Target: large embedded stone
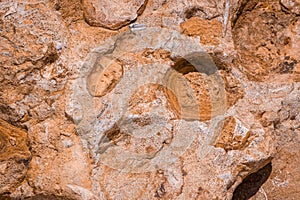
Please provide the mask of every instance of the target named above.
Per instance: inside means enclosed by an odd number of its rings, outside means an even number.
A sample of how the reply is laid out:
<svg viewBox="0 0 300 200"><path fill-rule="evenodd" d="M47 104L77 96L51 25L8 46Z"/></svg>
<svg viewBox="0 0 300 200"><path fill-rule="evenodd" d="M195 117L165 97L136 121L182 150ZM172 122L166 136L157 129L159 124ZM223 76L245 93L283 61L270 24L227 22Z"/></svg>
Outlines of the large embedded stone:
<svg viewBox="0 0 300 200"><path fill-rule="evenodd" d="M142 13L147 2L147 0L140 0L120 1L98 0L83 0L83 8L85 19L90 25L95 26L99 26L111 29L118 29L128 24L132 21L136 19L138 15Z"/></svg>

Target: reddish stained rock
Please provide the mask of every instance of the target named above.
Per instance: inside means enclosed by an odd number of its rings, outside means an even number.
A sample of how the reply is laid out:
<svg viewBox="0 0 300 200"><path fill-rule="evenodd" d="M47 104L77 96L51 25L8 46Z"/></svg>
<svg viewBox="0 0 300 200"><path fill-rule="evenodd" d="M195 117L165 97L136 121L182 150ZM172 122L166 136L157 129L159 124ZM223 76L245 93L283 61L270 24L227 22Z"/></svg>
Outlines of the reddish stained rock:
<svg viewBox="0 0 300 200"><path fill-rule="evenodd" d="M216 147L220 147L226 150L227 151L232 150L243 149L249 144L248 140L251 134L251 130L250 132L246 127L243 127L242 123L238 120L231 116L227 117L226 117L222 123L222 129L220 134L215 142L214 146Z"/></svg>
<svg viewBox="0 0 300 200"><path fill-rule="evenodd" d="M23 137L7 139L7 134L0 135L0 159L0 198L29 199L170 199L230 199L238 185L250 174L255 172L272 160L273 169L270 177L254 198L259 199L296 199L299 195L299 92L300 52L299 19L296 0L286 1L246 1L156 0L150 1L142 15L146 1L107 2L91 5L97 1L63 0L28 0L16 1L7 0L0 3L0 117L16 125L27 128L32 158L28 160L28 148L23 155L13 145L7 154L7 144L18 145ZM127 32L127 37L117 53L122 63L123 76L120 66L113 65L111 70L104 70L103 75L117 74L104 80L96 74L91 84L102 84L92 97L94 106L83 114L96 112L98 121L86 121L86 130L79 130L70 118L76 123L80 121L68 112L66 103L68 96L72 95L71 83L80 75L79 69L83 67L89 52L101 52L112 48L101 45L105 39L110 38L112 47L117 43L112 35L124 32L126 28L116 31L100 28L119 29L138 17L137 22L146 24L147 28L141 31ZM187 38L196 40L192 43L205 44L204 49L212 55L224 84L226 98L218 104L214 82L205 75L194 71L170 77L170 91L161 86L147 85L130 90L139 83L131 80L144 75L135 72L149 73L147 79L159 76L161 70L176 64L175 50L193 49ZM215 119L214 109L220 105L226 109L224 124L220 126L220 130L212 140L214 121L200 121L192 115L185 121L179 119L182 113L189 117L190 112L179 112L184 105L190 108L182 111L200 110L200 118ZM116 169L105 165L94 156L93 149L113 152L112 147L121 149L115 155L107 154L107 159L123 156L124 151L131 151L125 158L134 162ZM121 121L109 125L122 102L119 97L125 97L132 101ZM107 132L103 132L108 142L100 141L92 137L101 135L101 130L90 132L97 124L101 127L106 126ZM158 168L146 172L137 166L132 174L125 172L140 164ZM141 41L145 39L158 48L163 44L173 49L150 48ZM166 111L173 110L175 114L166 119L167 112L159 112L164 99ZM193 94L196 98L195 107L183 98ZM171 34L169 30L179 30L184 26L183 34ZM180 38L185 34L184 39L174 43L169 38L174 36ZM141 159L130 160L132 154L142 155ZM164 27L168 30L155 31L150 27ZM81 107L75 103L70 107L77 112ZM135 51L122 54L132 47L137 47ZM177 157L176 152L182 156L173 162L171 158ZM138 40L132 40L131 36L143 36ZM271 62L255 62L260 59L271 60ZM192 36L200 36L201 41L197 40ZM184 79L186 84L177 84ZM84 22L83 11L88 22ZM84 105L91 103L83 100ZM161 126L166 129L157 131ZM157 151L161 148L169 151ZM182 98L175 98L182 93ZM267 63L273 67L271 71ZM193 90L185 92L189 87ZM296 2L291 8L291 2ZM153 110L157 113L154 117Z"/></svg>

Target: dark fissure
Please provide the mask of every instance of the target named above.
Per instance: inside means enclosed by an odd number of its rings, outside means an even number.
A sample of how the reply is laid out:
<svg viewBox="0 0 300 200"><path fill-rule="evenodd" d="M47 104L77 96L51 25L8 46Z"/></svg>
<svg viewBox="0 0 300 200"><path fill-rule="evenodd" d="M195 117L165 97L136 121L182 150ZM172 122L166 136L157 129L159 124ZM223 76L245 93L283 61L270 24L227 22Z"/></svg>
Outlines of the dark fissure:
<svg viewBox="0 0 300 200"><path fill-rule="evenodd" d="M247 200L256 194L261 186L264 184L269 177L271 173L272 169L272 165L271 162L256 172L251 174L246 177L243 181L234 191L232 200Z"/></svg>

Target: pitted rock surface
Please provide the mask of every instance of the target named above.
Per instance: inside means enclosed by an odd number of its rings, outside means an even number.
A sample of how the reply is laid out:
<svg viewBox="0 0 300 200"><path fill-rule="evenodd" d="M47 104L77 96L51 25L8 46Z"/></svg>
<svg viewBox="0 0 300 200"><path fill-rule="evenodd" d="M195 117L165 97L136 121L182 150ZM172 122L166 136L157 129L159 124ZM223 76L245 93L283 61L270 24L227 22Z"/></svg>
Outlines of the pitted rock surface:
<svg viewBox="0 0 300 200"><path fill-rule="evenodd" d="M185 65L174 67L176 65L172 59L185 57L201 71L215 74L208 74L207 77L214 76L221 82L218 89L219 93L215 99L221 99L225 93L223 82L213 62L209 63L207 56L200 61L197 56L191 57L195 52L203 52L202 48L193 40L181 35L175 31L169 31L165 29L149 28L136 33L124 33L117 37L114 44L109 40L91 53L82 70L82 77L75 82L75 89L70 102L77 101L81 108L80 110L82 118L78 123L78 133L84 138L99 162L119 170L141 172L154 170L161 165L165 165L174 162L188 147L196 136L198 130L197 126L193 127L186 120L196 120L200 126L206 126L199 121L211 120L212 109L207 111L209 118L203 117L200 109L206 105L199 105L199 100L205 97L200 95L196 99L196 93L179 68L185 69ZM94 88L100 88L103 83L95 78L107 77L110 81L110 90L100 95L94 95ZM145 50L151 50L155 52L159 49L163 49L171 54L169 60L163 61L162 56L166 53L161 50L162 55L154 58L145 57ZM106 70L112 70L121 65L115 63L122 63L124 73L116 79L109 79L109 75L113 75L117 73L106 74ZM207 103L212 107L216 105L212 100L206 99ZM207 87L206 92L208 97L211 91ZM204 143L210 140L204 137ZM70 111L69 116L75 116ZM220 104L225 105L225 100ZM92 88L90 83L95 84ZM220 108L219 114L223 112ZM192 72L200 74L202 72ZM99 68L98 72L95 67Z"/></svg>
<svg viewBox="0 0 300 200"><path fill-rule="evenodd" d="M23 130L19 128L13 126L4 120L0 119L0 194L3 193L8 192L15 188L25 179L26 173L28 169L28 163L31 157L31 154L29 150L28 143L27 133Z"/></svg>
<svg viewBox="0 0 300 200"><path fill-rule="evenodd" d="M191 0L141 0L119 1L93 0L2 0L0 7L0 199L68 199L89 200L96 199L240 199L298 199L300 179L299 175L300 95L299 75L300 71L299 0L242 1L220 0L211 1Z"/></svg>

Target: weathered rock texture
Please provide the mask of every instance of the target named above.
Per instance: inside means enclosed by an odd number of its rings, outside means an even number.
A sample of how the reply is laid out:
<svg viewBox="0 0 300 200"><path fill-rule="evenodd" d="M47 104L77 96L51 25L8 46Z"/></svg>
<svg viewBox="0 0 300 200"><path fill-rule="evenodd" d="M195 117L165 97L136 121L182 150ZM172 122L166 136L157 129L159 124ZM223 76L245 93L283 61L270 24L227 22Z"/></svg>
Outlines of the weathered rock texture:
<svg viewBox="0 0 300 200"><path fill-rule="evenodd" d="M83 0L83 8L85 20L92 26L98 26L107 28L112 29L118 29L128 24L136 19L138 15L142 13L146 5L148 0L138 0L120 1L98 0Z"/></svg>
<svg viewBox="0 0 300 200"><path fill-rule="evenodd" d="M298 199L300 195L300 82L300 2L296 0L237 0L202 1L198 0L132 0L128 1L80 0L3 0L0 4L0 199L202 199ZM134 22L142 25L128 26Z"/></svg>
<svg viewBox="0 0 300 200"><path fill-rule="evenodd" d="M15 189L25 178L28 167L28 165L30 158L30 152L28 146L28 141L26 132L13 126L2 120L0 120L0 145L1 149L0 153L1 173L0 171L1 176L0 185L1 188L0 193L5 193Z"/></svg>
<svg viewBox="0 0 300 200"><path fill-rule="evenodd" d="M243 13L238 16L233 26L233 39L235 42L236 49L240 55L239 60L244 65L243 70L249 79L260 81L264 79L274 79L275 74L292 74L299 73L299 62L300 57L299 38L299 16L293 12L285 12L283 7L276 1L265 2L251 1L243 8ZM288 7L286 8L292 10L297 7L297 1L293 7ZM299 81L299 74L296 76L291 76Z"/></svg>

